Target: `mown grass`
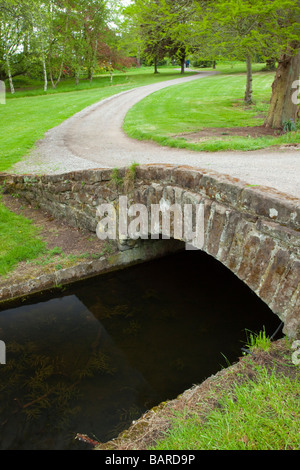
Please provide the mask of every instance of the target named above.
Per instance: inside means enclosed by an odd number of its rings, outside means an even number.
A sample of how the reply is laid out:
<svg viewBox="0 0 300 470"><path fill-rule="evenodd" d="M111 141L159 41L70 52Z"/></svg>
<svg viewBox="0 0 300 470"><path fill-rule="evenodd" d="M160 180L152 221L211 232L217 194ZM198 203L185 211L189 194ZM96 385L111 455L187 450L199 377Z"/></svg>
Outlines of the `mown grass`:
<svg viewBox="0 0 300 470"><path fill-rule="evenodd" d="M16 214L10 211L2 204L0 199L0 276L3 276L15 268L18 263L25 260L31 260L42 254L46 248L46 244L39 236L39 229L32 222L32 221L22 216Z"/></svg>
<svg viewBox="0 0 300 470"><path fill-rule="evenodd" d="M241 370L231 386L227 388L225 384L220 394L211 409L203 413L200 402L196 404L197 409L175 412L170 428L152 449L159 450L299 450L300 446L299 421L300 415L300 366L292 362L292 350L288 340L281 340L275 354L271 339L266 334L264 330L257 333L247 332L247 350L252 355L246 357L244 362L240 362Z"/></svg>
<svg viewBox="0 0 300 470"><path fill-rule="evenodd" d="M258 367L255 379L237 385L231 392L218 401L218 406L206 416L205 420L201 420L198 414L191 415L186 413L174 417L171 429L161 441L155 446L155 450L299 450L300 446L299 424L300 406L299 401L300 385L299 380L292 379L282 374L278 374L275 370L270 374L265 367Z"/></svg>
<svg viewBox="0 0 300 470"><path fill-rule="evenodd" d="M0 105L0 117L1 121L0 138L1 143L0 156L0 171L8 170L32 149L36 141L43 138L46 131L58 125L71 116L88 106L115 94L136 87L167 80L179 78L179 71L174 68L165 68L157 75L153 74L153 69L143 69L139 72L134 70L115 76L112 85L108 76L103 76L96 78L91 82L83 81L77 88L71 80L62 81L55 90L50 88L46 93L42 91L41 82L25 81L29 88L33 86L35 88L16 92L14 96L7 93L6 105ZM18 84L24 88L24 80Z"/></svg>
<svg viewBox="0 0 300 470"><path fill-rule="evenodd" d="M246 78L241 64L237 64L236 70L231 71L228 65L224 66L222 74L175 86L156 92L135 105L127 114L124 124L124 130L130 137L141 140L151 140L170 147L185 148L198 151L240 150L244 151L261 149L274 145L300 142L300 131L287 133L279 137L268 136L258 137L225 136L201 139L201 141L194 143L187 140L183 134L193 133L204 129L261 126L267 113L271 94L271 86L274 79L274 72L263 72L258 70L263 66L258 64L253 78L254 102L253 106L245 106L243 100Z"/></svg>
<svg viewBox="0 0 300 470"><path fill-rule="evenodd" d="M42 82L22 77L15 80L16 90L15 96L7 93L5 105L0 105L0 117L1 121L0 136L1 145L0 152L0 171L8 170L32 149L36 141L42 138L47 130L56 126L77 112L94 103L120 92L132 88L179 77L179 72L174 68L163 68L160 74L154 76L153 69L146 69L132 70L115 75L111 85L109 76L96 77L91 83L83 80L77 88L72 80L66 80L60 83L56 90L49 88L45 94L42 88ZM26 218L13 214L0 201L0 276L5 275L16 267L18 263L22 261L35 259L41 256L52 259L51 253L44 251L46 245L38 236L38 229ZM22 91L18 91L18 87L22 87Z"/></svg>

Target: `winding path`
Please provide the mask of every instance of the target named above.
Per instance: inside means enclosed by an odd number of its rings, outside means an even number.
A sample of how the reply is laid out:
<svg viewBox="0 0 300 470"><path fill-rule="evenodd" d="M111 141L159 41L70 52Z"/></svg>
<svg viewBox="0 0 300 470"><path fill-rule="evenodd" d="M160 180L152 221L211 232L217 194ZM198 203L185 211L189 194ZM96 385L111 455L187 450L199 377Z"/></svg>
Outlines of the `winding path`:
<svg viewBox="0 0 300 470"><path fill-rule="evenodd" d="M125 115L132 106L150 94L167 87L190 81L197 80L212 74L208 72L203 72L196 75L182 77L177 79L132 89L113 96L88 107L46 133L44 139L38 143L36 148L31 155L14 166L12 172L21 174L28 173L63 173L68 171L95 168L110 168L127 166L134 162L142 164L159 163L169 163L181 165L187 165L215 171L238 178L250 184L270 187L300 199L300 151L296 149L272 150L273 149L247 152L240 151L208 153L162 147L152 142L142 142L134 140L125 135L122 129L122 125Z"/></svg>

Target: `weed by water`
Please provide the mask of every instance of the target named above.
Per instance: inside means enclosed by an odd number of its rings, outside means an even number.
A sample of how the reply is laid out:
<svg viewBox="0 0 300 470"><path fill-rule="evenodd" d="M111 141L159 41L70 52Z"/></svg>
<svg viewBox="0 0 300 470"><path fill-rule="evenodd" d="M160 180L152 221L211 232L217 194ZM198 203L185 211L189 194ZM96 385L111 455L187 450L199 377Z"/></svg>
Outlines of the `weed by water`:
<svg viewBox="0 0 300 470"><path fill-rule="evenodd" d="M266 351L270 350L271 340L267 335L265 331L265 328L258 333L256 333L249 331L251 330L246 330L247 344L247 345L250 349L257 348Z"/></svg>

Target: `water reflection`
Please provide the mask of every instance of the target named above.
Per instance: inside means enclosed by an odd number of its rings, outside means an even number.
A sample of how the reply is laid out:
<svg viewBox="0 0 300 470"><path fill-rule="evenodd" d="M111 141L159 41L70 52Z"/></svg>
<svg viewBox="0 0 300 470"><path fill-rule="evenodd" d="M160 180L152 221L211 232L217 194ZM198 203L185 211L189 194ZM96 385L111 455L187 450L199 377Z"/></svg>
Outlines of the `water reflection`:
<svg viewBox="0 0 300 470"><path fill-rule="evenodd" d="M173 398L183 391L219 370L224 363L222 352L231 362L239 355L245 328L258 331L265 325L268 334L272 334L280 322L263 303L222 266L203 253L187 252L97 278L77 286L59 297L43 299L36 303L16 307L0 312L0 338L7 344L7 364L0 367L0 449L70 449L83 447L74 438L77 432L87 434L96 440L105 441L114 437L145 411L164 400Z"/></svg>

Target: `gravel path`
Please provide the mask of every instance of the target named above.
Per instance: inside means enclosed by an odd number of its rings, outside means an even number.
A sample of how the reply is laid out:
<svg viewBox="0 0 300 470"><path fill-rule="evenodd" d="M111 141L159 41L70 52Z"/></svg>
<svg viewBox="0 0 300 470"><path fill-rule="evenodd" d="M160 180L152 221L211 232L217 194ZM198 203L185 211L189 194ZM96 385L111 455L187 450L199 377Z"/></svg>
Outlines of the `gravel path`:
<svg viewBox="0 0 300 470"><path fill-rule="evenodd" d="M73 116L57 127L47 132L44 139L38 143L35 150L21 162L15 165L11 171L15 173L42 173L55 174L76 170L94 168L110 168L127 166L134 162L142 164L157 163L168 163L192 166L205 169L209 169L238 178L250 184L268 186L293 196L300 198L300 151L294 148L279 150L265 150L246 152L239 151L208 153L163 147L151 142L140 142L127 137L122 130L122 125L125 115L132 106L150 94L165 87L200 79L213 73L203 72L196 75L183 77L173 80L137 88L127 91L106 99L87 108Z"/></svg>

